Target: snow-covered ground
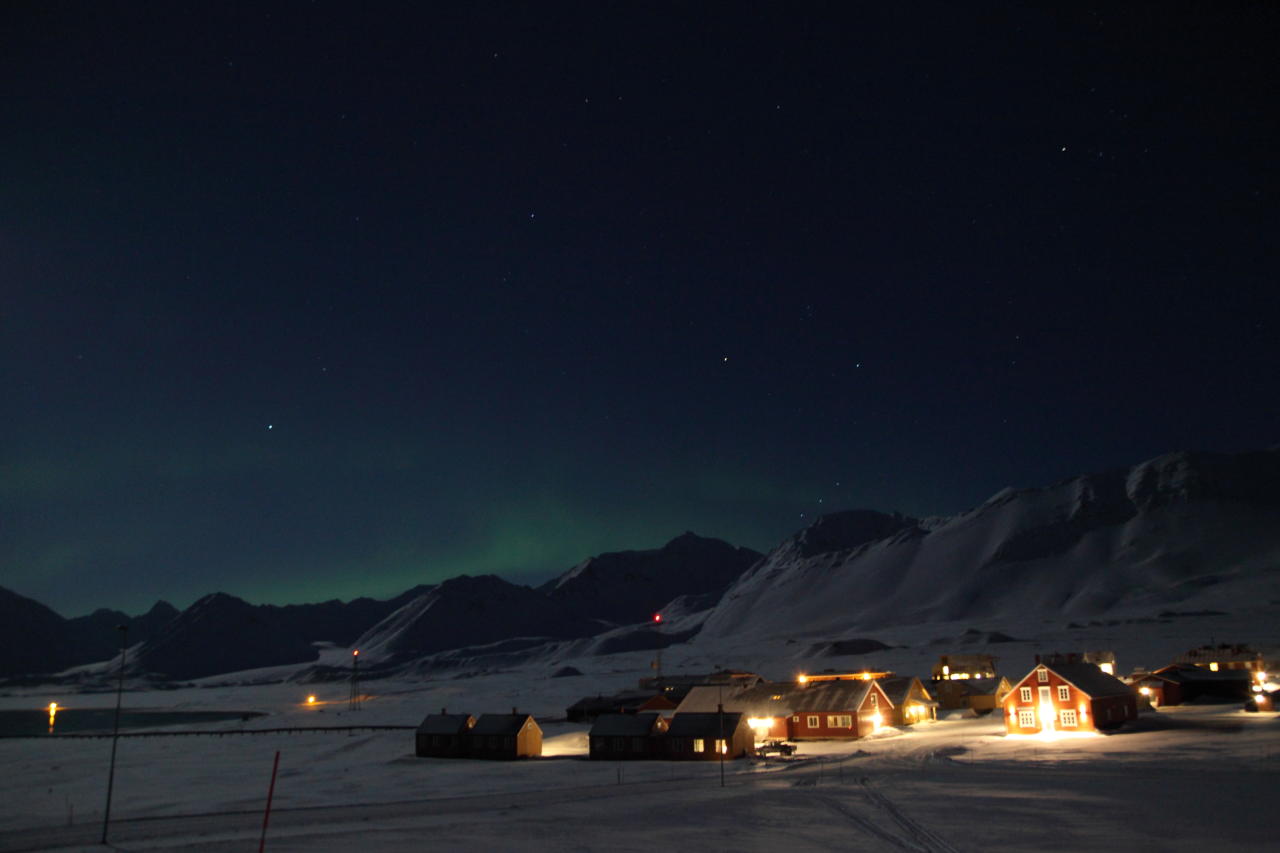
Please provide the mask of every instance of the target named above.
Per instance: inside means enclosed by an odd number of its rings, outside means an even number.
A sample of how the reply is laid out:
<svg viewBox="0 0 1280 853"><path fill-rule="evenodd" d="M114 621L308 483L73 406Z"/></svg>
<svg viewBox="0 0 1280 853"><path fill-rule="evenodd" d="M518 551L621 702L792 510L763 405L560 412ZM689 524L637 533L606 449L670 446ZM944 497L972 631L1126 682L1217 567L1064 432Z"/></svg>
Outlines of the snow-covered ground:
<svg viewBox="0 0 1280 853"><path fill-rule="evenodd" d="M1275 714L1246 714L1234 706L1196 706L1145 714L1135 732L1048 740L1005 736L999 717L948 719L859 741L804 743L796 758L729 762L722 788L719 764L585 761L587 726L546 721L544 759L512 763L416 759L411 730L120 739L110 839L122 850L245 850L257 842L275 751L282 755L266 849L300 851L351 849L618 850L828 849L974 851L994 845L1011 850L1137 849L1141 850L1266 849L1275 841L1276 819L1266 805L1279 780L1280 721ZM236 684L223 676L183 690L127 692L129 708L266 711L266 716L208 727L228 731L323 725L413 725L431 711L505 712L513 706L552 719L579 696L631 686L649 671L650 654L633 653L528 664L499 673L442 673L436 680L368 682L362 710L347 710L348 685ZM1273 606L1246 613L1067 629L1063 623L944 625L874 635L900 648L860 658L805 660L806 643L703 647L695 643L664 651L664 669L702 672L720 664L753 669L776 679L828 665L839 669L871 664L927 677L928 665L943 651L993 651L1011 678L1029 669L1035 651L1115 648L1124 671L1134 664L1155 665L1210 638L1248 641L1272 655L1280 642ZM100 836L110 739L0 739L0 850L88 849ZM0 709L112 706L114 694L66 695L25 687L0 696ZM961 635L966 627L1003 631L1027 642L965 648L931 644L932 638ZM582 677L549 678L565 662L583 671ZM283 677L284 668L255 677Z"/></svg>

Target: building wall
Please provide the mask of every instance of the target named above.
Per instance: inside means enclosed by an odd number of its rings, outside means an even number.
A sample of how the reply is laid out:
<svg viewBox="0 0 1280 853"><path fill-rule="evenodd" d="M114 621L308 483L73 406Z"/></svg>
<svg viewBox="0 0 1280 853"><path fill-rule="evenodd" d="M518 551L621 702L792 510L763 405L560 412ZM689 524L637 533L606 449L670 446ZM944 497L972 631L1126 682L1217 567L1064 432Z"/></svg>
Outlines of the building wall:
<svg viewBox="0 0 1280 853"><path fill-rule="evenodd" d="M1136 697L1132 695L1092 698L1063 679L1051 670L1046 670L1046 680L1042 681L1037 676L1039 667L1017 683L1006 697L1003 706L1007 731L1012 734L1040 734L1044 729L1044 717L1051 714L1053 730L1065 732L1088 732L1118 725L1137 716ZM1023 689L1031 689L1030 701L1024 698ZM1047 687L1047 696L1041 691Z"/></svg>

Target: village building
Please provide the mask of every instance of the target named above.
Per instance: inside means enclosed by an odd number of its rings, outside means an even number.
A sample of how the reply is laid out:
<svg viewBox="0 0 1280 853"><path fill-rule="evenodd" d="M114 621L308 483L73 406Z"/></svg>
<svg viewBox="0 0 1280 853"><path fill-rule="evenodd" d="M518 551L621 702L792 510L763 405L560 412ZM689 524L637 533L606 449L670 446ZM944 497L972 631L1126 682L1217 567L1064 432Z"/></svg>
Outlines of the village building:
<svg viewBox="0 0 1280 853"><path fill-rule="evenodd" d="M674 675L659 675L640 679L638 687L643 691L648 691L650 695L657 693L664 695L676 705L680 703L692 688L702 686L714 686L738 689L745 689L764 682L764 678L755 673L733 670L718 670L708 674Z"/></svg>
<svg viewBox="0 0 1280 853"><path fill-rule="evenodd" d="M1140 673L1129 676L1129 683L1137 690L1139 697L1152 707L1173 706L1195 701L1222 702L1247 701L1255 684L1253 673L1242 669L1212 671L1207 668L1182 664L1173 664L1149 673Z"/></svg>
<svg viewBox="0 0 1280 853"><path fill-rule="evenodd" d="M1047 663L1071 663L1082 662L1096 665L1100 670L1109 675L1116 675L1116 656L1114 651L1108 650L1061 653L1054 653L1041 658Z"/></svg>
<svg viewBox="0 0 1280 853"><path fill-rule="evenodd" d="M428 715L417 728L415 734L415 754L419 757L461 757L465 755L468 747L468 735L477 720L469 714L450 714L443 708L440 713Z"/></svg>
<svg viewBox="0 0 1280 853"><path fill-rule="evenodd" d="M540 756L542 751L542 730L531 715L519 713L513 710L512 714L483 714L470 730L467 737L468 744L467 757L473 758L507 760Z"/></svg>
<svg viewBox="0 0 1280 853"><path fill-rule="evenodd" d="M988 654L950 654L942 655L932 669L931 675L932 681L963 680L977 678L991 678L997 676L996 657Z"/></svg>
<svg viewBox="0 0 1280 853"><path fill-rule="evenodd" d="M754 736L743 713L724 711L707 713L694 712L676 713L671 721L663 741L662 755L671 760L729 760L754 754Z"/></svg>
<svg viewBox="0 0 1280 853"><path fill-rule="evenodd" d="M593 760L636 760L660 757L660 749L663 744L662 736L668 730L668 721L655 711L634 714L604 714L597 718L589 733L589 758Z"/></svg>
<svg viewBox="0 0 1280 853"><path fill-rule="evenodd" d="M931 695L918 678L911 676L898 676L879 679L878 683L892 704L890 719L893 726L909 726L920 722L936 720L939 704Z"/></svg>
<svg viewBox="0 0 1280 853"><path fill-rule="evenodd" d="M1103 673L1096 665L1080 662L1051 664L1039 662L1030 672L1015 684L1004 700L1007 732L1011 734L1035 734L1053 732L1086 732L1112 728L1137 717L1136 693L1133 688L1113 676Z"/></svg>
<svg viewBox="0 0 1280 853"><path fill-rule="evenodd" d="M646 711L674 711L678 703L665 693L649 690L623 692L607 696L583 697L566 709L566 719L571 722L589 722L604 714L634 714Z"/></svg>
<svg viewBox="0 0 1280 853"><path fill-rule="evenodd" d="M808 685L791 693L791 715L789 719L789 740L821 738L859 738L868 736L890 721L893 705L877 679L864 680L838 680Z"/></svg>
<svg viewBox="0 0 1280 853"><path fill-rule="evenodd" d="M693 688L677 709L676 714L713 712L721 703L725 710L743 713L758 742L773 739L857 738L866 736L891 722L893 704L877 679L860 677L812 680L803 676L794 683L765 683L743 690L705 686Z"/></svg>
<svg viewBox="0 0 1280 853"><path fill-rule="evenodd" d="M989 678L937 681L931 682L929 689L931 695L939 704L941 708L949 710L966 709L979 716L985 715L1000 707L1012 686L1006 677L1000 676Z"/></svg>
<svg viewBox="0 0 1280 853"><path fill-rule="evenodd" d="M1175 658L1174 664L1202 667L1214 672L1225 670L1245 670L1257 673L1264 672L1265 666L1261 653L1244 644L1220 644L1203 646L1189 651Z"/></svg>

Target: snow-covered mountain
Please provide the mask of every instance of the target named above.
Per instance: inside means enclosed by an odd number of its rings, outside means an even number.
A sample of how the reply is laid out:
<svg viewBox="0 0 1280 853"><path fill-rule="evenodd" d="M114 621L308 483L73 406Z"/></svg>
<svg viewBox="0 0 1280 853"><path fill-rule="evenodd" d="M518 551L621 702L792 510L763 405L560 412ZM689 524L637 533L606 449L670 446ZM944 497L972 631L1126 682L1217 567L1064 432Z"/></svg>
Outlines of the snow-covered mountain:
<svg viewBox="0 0 1280 853"><path fill-rule="evenodd" d="M493 575L474 577L463 575L446 581L413 598L363 634L355 643L363 656L376 660L398 659L518 637L541 637L561 639L585 636L603 629L603 624L532 588L511 583Z"/></svg>
<svg viewBox="0 0 1280 853"><path fill-rule="evenodd" d="M1118 610L1213 604L1280 598L1280 449L1239 454L1174 453L1122 470L1078 477L1044 488L1002 490L978 508L952 517L921 520L864 510L827 515L778 546L732 585L705 623L697 643L737 636L827 637L875 627L1026 614L1089 616Z"/></svg>
<svg viewBox="0 0 1280 853"><path fill-rule="evenodd" d="M758 552L687 531L658 549L614 552L591 557L541 587L541 591L579 612L617 624L631 624L647 620L660 608L679 596L717 595L762 557Z"/></svg>

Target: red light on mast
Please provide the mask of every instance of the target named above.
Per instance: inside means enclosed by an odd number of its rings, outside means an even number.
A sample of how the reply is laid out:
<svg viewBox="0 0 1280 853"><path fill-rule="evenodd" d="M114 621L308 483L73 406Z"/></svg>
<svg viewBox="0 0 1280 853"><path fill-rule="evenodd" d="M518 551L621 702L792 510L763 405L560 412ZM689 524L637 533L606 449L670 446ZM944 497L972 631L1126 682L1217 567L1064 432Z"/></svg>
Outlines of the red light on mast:
<svg viewBox="0 0 1280 853"><path fill-rule="evenodd" d="M354 650L353 651L353 657L358 657L359 653L358 649Z"/></svg>
<svg viewBox="0 0 1280 853"><path fill-rule="evenodd" d="M654 613L652 619L653 623L658 623L662 622L662 615L659 613Z"/></svg>

